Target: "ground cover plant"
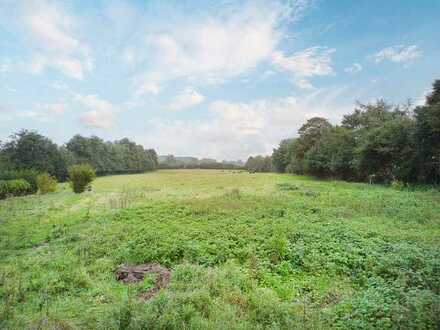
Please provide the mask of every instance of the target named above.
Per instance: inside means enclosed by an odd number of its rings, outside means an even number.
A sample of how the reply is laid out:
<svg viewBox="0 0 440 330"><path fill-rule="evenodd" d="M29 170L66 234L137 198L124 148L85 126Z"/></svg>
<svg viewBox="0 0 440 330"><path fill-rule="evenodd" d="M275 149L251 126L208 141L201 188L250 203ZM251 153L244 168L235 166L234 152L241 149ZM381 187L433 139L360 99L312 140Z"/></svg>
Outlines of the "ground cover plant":
<svg viewBox="0 0 440 330"><path fill-rule="evenodd" d="M0 201L0 328L5 329L269 329L437 329L440 323L440 193L433 189L422 190L336 181L320 181L306 177L283 174L212 170L163 170L144 174L98 177L93 184L93 190L75 195L66 183L59 184L57 191L51 194L16 197ZM170 275L169 282L158 285L161 280L155 272L147 273L138 280L129 283L119 280L121 272L135 265L153 266Z"/></svg>

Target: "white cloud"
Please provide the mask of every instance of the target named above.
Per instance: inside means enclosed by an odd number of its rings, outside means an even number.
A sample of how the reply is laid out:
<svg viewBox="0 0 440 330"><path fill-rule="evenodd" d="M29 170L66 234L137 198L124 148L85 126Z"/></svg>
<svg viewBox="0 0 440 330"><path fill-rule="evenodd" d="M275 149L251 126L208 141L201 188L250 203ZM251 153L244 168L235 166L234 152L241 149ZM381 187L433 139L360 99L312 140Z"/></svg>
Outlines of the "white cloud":
<svg viewBox="0 0 440 330"><path fill-rule="evenodd" d="M54 103L56 104L51 104L41 105L41 108L45 109L49 115L59 115L63 114L67 111L67 107L66 104L62 103Z"/></svg>
<svg viewBox="0 0 440 330"><path fill-rule="evenodd" d="M354 63L350 66L345 68L344 70L346 73L355 74L363 70L362 66L358 63Z"/></svg>
<svg viewBox="0 0 440 330"><path fill-rule="evenodd" d="M83 79L86 74L93 70L93 61L88 46L75 35L75 29L79 23L65 10L58 3L43 1L29 1L23 4L23 9L21 21L27 29L30 40L30 45L36 55L32 56L29 62L29 71L34 74L39 74L48 67L58 70L63 74L71 78L78 79Z"/></svg>
<svg viewBox="0 0 440 330"><path fill-rule="evenodd" d="M116 109L116 106L114 105L110 102L106 100L100 98L96 95L86 95L76 94L73 100L80 103L86 107L93 110L104 111L112 111Z"/></svg>
<svg viewBox="0 0 440 330"><path fill-rule="evenodd" d="M17 89L12 87L6 86L5 85L5 90L12 93L17 93L18 91Z"/></svg>
<svg viewBox="0 0 440 330"><path fill-rule="evenodd" d="M159 84L158 84L154 82L145 81L138 87L135 93L135 95L142 95L148 93L154 94L156 95L160 92L161 88L160 88Z"/></svg>
<svg viewBox="0 0 440 330"><path fill-rule="evenodd" d="M29 64L29 69L32 74L40 74L44 69L47 64L48 60L45 56L41 55L34 55L31 60Z"/></svg>
<svg viewBox="0 0 440 330"><path fill-rule="evenodd" d="M91 59L87 59L82 61L74 58L65 57L59 59L54 62L54 66L58 68L61 72L67 76L80 80L84 77L85 73L93 70L93 64Z"/></svg>
<svg viewBox="0 0 440 330"><path fill-rule="evenodd" d="M10 71L12 67L12 63L10 59L8 58L4 58L0 60L0 73L5 73Z"/></svg>
<svg viewBox="0 0 440 330"><path fill-rule="evenodd" d="M216 115L217 125L222 126L227 123L228 130L233 130L243 135L254 134L264 127L265 123L264 115L263 111L258 111L262 104L254 103L232 103L221 100L211 103L210 108Z"/></svg>
<svg viewBox="0 0 440 330"><path fill-rule="evenodd" d="M313 85L311 84L309 80L305 79L294 79L294 81L295 85L302 89L306 89L310 90L314 89Z"/></svg>
<svg viewBox="0 0 440 330"><path fill-rule="evenodd" d="M427 89L423 91L415 101L414 104L416 106L421 106L425 105L427 96L432 92L431 88L427 88Z"/></svg>
<svg viewBox="0 0 440 330"><path fill-rule="evenodd" d="M294 77L294 81L299 87L309 89L313 87L306 78L311 78L317 76L324 76L333 74L334 72L332 65L331 54L335 52L335 49L317 46L315 46L295 53L290 56L286 56L282 51L274 51L271 56L273 63L278 69L292 73Z"/></svg>
<svg viewBox="0 0 440 330"><path fill-rule="evenodd" d="M262 99L250 102L231 102L220 100L210 103L207 116L197 120L192 119L184 120L170 120L157 118L148 122L148 136L138 138L144 145L153 146L162 153L171 153L183 155L207 156L219 159L233 159L244 158L254 154L269 154L281 139L295 136L299 127L308 119L314 116L323 116L335 122L341 119L342 115L349 112L354 101L350 98L346 99L347 104L340 104L341 95L347 91L343 87L329 90L315 90L304 97L286 97L270 99Z"/></svg>
<svg viewBox="0 0 440 330"><path fill-rule="evenodd" d="M132 65L136 63L137 59L136 51L132 48L126 48L122 51L122 55L121 55L123 62L129 65Z"/></svg>
<svg viewBox="0 0 440 330"><path fill-rule="evenodd" d="M289 17L294 17L297 12L302 11L305 6L306 1L301 1L302 6L291 6L288 11L286 7L273 2L269 5L258 5L254 3L240 6L224 13L217 13L216 17L208 17L199 22L190 21L185 17L183 22L175 23L156 32L152 32L144 38L145 47L142 51L144 59L141 63L148 63L148 67L143 74L137 76L134 81L138 94L143 90L149 91L141 86L145 83L149 84L154 83L159 84L176 79L185 79L194 84L217 83L240 75L253 69L270 58L283 36L281 26L289 12ZM128 60L132 58L129 52Z"/></svg>
<svg viewBox="0 0 440 330"><path fill-rule="evenodd" d="M275 51L272 55L273 63L280 68L291 72L300 77L308 77L328 75L334 73L331 63L331 54L336 50L323 47L315 46L295 53L289 57L285 56L282 51Z"/></svg>
<svg viewBox="0 0 440 330"><path fill-rule="evenodd" d="M113 113L106 111L93 110L83 113L79 118L80 122L85 126L89 128L93 128L106 129L112 128L114 126L115 118Z"/></svg>
<svg viewBox="0 0 440 330"><path fill-rule="evenodd" d="M81 104L90 110L80 115L79 118L80 123L89 128L94 128L105 129L112 128L115 123L115 113L118 109L118 107L109 101L104 99L99 98L97 95L84 95L78 94L74 96L73 100Z"/></svg>
<svg viewBox="0 0 440 330"><path fill-rule="evenodd" d="M50 86L55 89L57 90L64 91L68 90L69 88L67 84L62 81L56 81L52 83L51 82Z"/></svg>
<svg viewBox="0 0 440 330"><path fill-rule="evenodd" d="M34 111L24 111L22 112L18 112L17 115L19 117L35 119L43 121L48 121L48 117L46 113L42 112Z"/></svg>
<svg viewBox="0 0 440 330"><path fill-rule="evenodd" d="M66 14L62 12L57 8L45 3L42 9L38 10L38 7L33 7L31 12L25 17L25 22L30 28L34 36L47 47L54 50L64 52L73 52L79 45L79 41L70 35L68 31L72 24L71 18Z"/></svg>
<svg viewBox="0 0 440 330"><path fill-rule="evenodd" d="M176 96L169 106L170 110L182 110L196 105L204 101L204 96L192 87L186 87L181 93Z"/></svg>
<svg viewBox="0 0 440 330"><path fill-rule="evenodd" d="M39 103L34 106L35 110L19 112L17 114L18 117L29 118L45 122L53 121L56 117L61 115L68 111L68 108L66 104L61 102L59 103L43 104Z"/></svg>
<svg viewBox="0 0 440 330"><path fill-rule="evenodd" d="M393 46L385 48L378 52L373 55L372 56L376 63L379 63L386 60L396 63L407 63L421 56L423 52L415 45L411 45L407 46L403 45L396 45L398 46Z"/></svg>

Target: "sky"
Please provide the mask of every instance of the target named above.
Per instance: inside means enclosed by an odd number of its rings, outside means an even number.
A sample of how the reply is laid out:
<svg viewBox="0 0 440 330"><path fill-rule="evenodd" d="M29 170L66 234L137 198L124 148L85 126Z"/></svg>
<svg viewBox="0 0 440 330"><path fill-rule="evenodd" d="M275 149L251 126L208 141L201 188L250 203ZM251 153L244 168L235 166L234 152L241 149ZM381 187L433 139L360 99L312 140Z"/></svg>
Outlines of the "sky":
<svg viewBox="0 0 440 330"><path fill-rule="evenodd" d="M35 130L60 144L67 142L73 135L98 136L108 141L127 137L162 154L216 158L220 160L246 159L250 155L269 154L281 139L295 136L299 127L310 117L321 116L336 124L355 107L356 101L369 102L382 98L390 102L404 102L409 98L416 104L421 104L433 81L440 78L440 0L403 1L399 0L327 0L179 1L90 1L0 0L0 141L23 128Z"/></svg>

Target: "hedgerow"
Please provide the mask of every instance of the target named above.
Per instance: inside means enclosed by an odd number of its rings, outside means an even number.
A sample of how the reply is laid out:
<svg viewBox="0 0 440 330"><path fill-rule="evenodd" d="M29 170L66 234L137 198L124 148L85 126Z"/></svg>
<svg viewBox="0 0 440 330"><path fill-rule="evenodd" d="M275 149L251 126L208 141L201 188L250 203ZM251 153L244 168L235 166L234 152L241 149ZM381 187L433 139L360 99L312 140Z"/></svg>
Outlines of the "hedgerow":
<svg viewBox="0 0 440 330"><path fill-rule="evenodd" d="M26 180L22 179L17 179L15 180L4 180L0 181L0 199L4 199L10 197L19 196L23 196L32 193L32 188L31 186Z"/></svg>

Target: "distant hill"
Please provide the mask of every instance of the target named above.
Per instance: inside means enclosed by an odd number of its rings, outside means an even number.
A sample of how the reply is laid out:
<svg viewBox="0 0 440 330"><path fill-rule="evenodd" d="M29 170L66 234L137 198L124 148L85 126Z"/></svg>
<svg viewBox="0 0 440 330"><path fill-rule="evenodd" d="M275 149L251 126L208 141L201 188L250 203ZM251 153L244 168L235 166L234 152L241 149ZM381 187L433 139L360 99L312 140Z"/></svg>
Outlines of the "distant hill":
<svg viewBox="0 0 440 330"><path fill-rule="evenodd" d="M238 160L232 161L224 160L220 162L215 159L209 158L202 158L200 159L195 157L187 156L161 155L159 155L158 158L159 167L166 168L198 168L196 167L205 168L240 168L244 166L244 162L242 160Z"/></svg>
<svg viewBox="0 0 440 330"><path fill-rule="evenodd" d="M182 156L182 157L171 155L160 155L159 154L158 159L159 164L163 164L165 163L172 164L189 165L189 164L193 165L197 165L201 162L198 158L194 157L188 157Z"/></svg>

